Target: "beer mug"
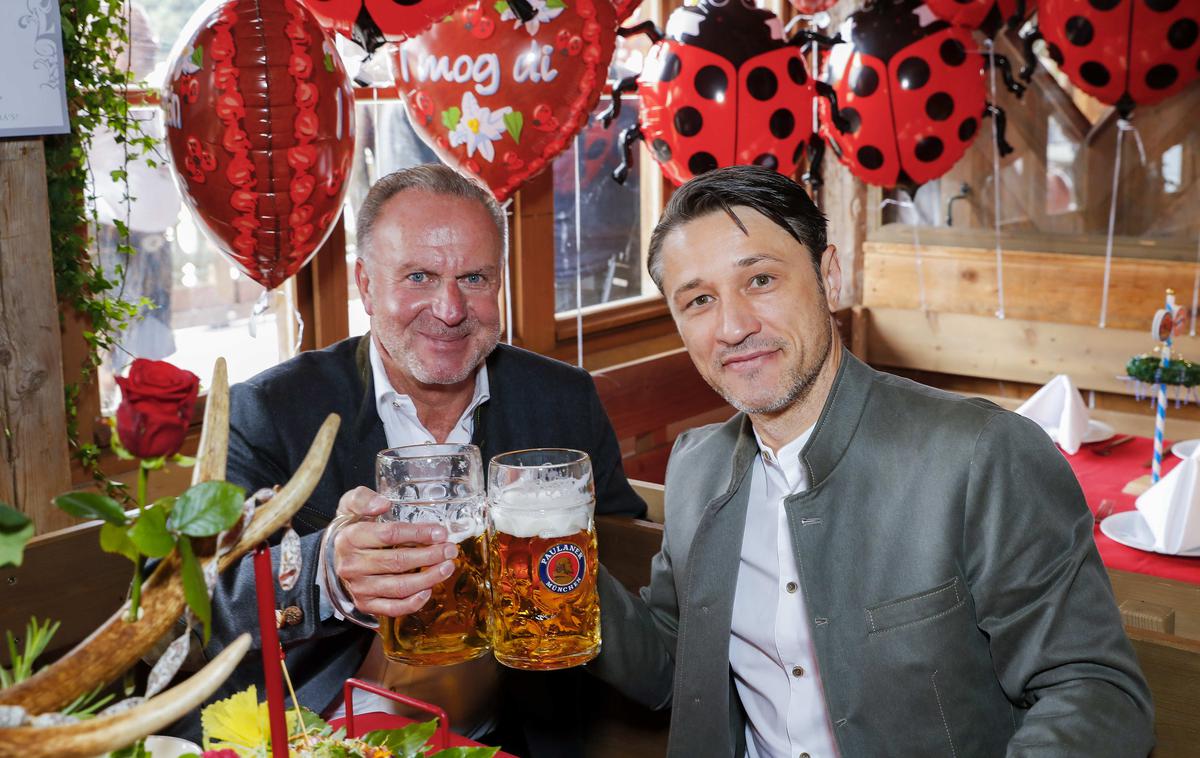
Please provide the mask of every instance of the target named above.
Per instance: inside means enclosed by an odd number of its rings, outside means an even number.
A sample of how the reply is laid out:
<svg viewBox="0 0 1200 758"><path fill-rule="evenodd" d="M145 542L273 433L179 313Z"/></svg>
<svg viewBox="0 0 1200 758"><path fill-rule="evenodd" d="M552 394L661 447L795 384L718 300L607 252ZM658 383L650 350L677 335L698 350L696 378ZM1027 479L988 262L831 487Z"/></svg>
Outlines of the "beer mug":
<svg viewBox="0 0 1200 758"><path fill-rule="evenodd" d="M399 618L380 617L377 625L387 659L413 665L448 665L480 657L488 651L488 601L486 567L486 506L480 450L474 445L426 444L387 449L379 453L376 460L376 491L392 503L390 511L377 520L441 524L448 532L448 541L459 545L454 574L431 588L431 597L420 610Z"/></svg>
<svg viewBox="0 0 1200 758"><path fill-rule="evenodd" d="M532 449L496 455L490 462L488 524L489 574L492 596L492 646L497 661L514 668L542 670L564 668L585 663L600 653L599 601L597 591L598 558L594 519L595 500L591 462L587 453L566 449Z"/></svg>

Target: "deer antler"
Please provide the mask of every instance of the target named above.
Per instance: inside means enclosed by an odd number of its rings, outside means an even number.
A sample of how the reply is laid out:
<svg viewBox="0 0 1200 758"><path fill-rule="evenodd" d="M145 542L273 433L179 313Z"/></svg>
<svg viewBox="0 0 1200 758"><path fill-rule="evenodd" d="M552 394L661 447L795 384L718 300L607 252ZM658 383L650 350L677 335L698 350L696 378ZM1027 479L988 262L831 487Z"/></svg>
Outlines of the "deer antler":
<svg viewBox="0 0 1200 758"><path fill-rule="evenodd" d="M143 587L142 616L137 622L129 622L127 608L120 609L104 624L62 658L21 683L0 692L0 704L16 704L35 714L59 709L99 683L109 682L125 671L170 630L183 611L185 603L178 553L174 553L160 563ZM257 508L253 518L232 548L219 558L219 569L224 570L256 545L284 526L307 500L324 471L340 422L337 414L330 414L319 429L307 454L291 480L273 497ZM222 360L217 366L209 398L197 469L200 481L224 475L228 433L228 387Z"/></svg>
<svg viewBox="0 0 1200 758"><path fill-rule="evenodd" d="M116 714L63 725L48 727L23 727L0 729L0 758L89 758L122 748L149 734L160 730L199 706L225 681L250 648L251 635L243 634L202 669L184 682L137 706Z"/></svg>

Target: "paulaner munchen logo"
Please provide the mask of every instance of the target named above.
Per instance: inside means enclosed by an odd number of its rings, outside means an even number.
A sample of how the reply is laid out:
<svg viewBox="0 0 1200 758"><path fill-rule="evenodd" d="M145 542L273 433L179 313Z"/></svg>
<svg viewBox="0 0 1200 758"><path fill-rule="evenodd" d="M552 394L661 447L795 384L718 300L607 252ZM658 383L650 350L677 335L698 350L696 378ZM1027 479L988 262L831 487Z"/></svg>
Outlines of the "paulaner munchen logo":
<svg viewBox="0 0 1200 758"><path fill-rule="evenodd" d="M544 586L553 592L564 594L574 591L581 584L586 572L585 554L580 548L572 543L558 543L546 550L539 562L539 576Z"/></svg>

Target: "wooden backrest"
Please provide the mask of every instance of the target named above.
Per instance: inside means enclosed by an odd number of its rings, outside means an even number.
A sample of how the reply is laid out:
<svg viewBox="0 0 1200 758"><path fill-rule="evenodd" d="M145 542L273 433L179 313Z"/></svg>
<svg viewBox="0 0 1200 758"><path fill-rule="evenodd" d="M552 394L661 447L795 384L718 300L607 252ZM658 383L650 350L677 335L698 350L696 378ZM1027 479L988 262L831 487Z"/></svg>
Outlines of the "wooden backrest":
<svg viewBox="0 0 1200 758"><path fill-rule="evenodd" d="M1127 632L1148 682L1154 698L1156 746L1152 754L1156 758L1190 758L1200 753L1200 642L1152 631L1127 628Z"/></svg>

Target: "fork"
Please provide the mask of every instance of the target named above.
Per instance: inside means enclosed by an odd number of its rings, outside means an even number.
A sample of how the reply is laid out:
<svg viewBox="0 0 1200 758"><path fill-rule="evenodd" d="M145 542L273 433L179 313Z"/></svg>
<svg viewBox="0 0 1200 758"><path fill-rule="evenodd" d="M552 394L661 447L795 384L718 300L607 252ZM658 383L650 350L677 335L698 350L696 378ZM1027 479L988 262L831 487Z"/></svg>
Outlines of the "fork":
<svg viewBox="0 0 1200 758"><path fill-rule="evenodd" d="M1106 456L1111 454L1114 448L1118 446L1134 439L1134 435L1125 435L1117 437L1105 444L1090 448L1091 452L1099 456Z"/></svg>

